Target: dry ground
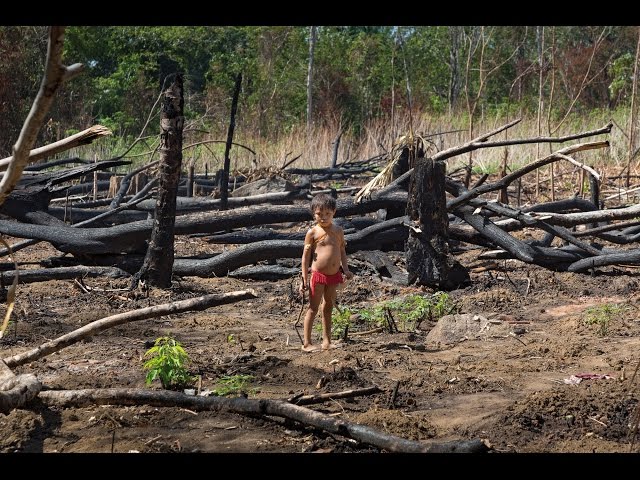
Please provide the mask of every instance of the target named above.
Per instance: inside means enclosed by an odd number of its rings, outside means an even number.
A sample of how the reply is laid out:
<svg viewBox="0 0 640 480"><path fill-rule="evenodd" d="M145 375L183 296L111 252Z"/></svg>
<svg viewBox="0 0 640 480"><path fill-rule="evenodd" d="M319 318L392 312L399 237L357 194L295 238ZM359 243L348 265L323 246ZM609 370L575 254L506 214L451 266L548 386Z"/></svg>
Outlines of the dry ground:
<svg viewBox="0 0 640 480"><path fill-rule="evenodd" d="M422 323L419 331L351 336L341 348L308 354L300 351L300 341L294 327L301 308L294 280L257 281L229 278L181 278L167 291L152 289L147 297L134 298L116 289L127 287L127 280L86 279L88 294L67 280L20 285L12 324L0 344L2 358L22 352L108 315L211 293L222 293L253 288L258 298L196 312L139 321L116 327L16 370L35 374L49 390L115 387L161 389L158 381L146 388L143 355L157 337L171 334L181 342L193 361L189 370L202 376L202 390L211 390L222 375L253 375L251 398L287 399L297 394L325 393L378 385L384 393L311 405L319 411L406 438L426 442L482 438L494 453L639 452L638 444L631 445L639 379L630 381L639 360L638 269L609 267L593 275L556 273L516 261L501 261L496 269L472 274L472 286L449 293L464 313L480 314L502 325L454 345L433 345L425 340L433 324ZM277 418L258 418L227 413L195 412L180 408L97 406L85 408L49 408L37 404L0 416L0 452L124 453L129 452L285 453L318 452L379 452L376 448ZM394 286L353 262L356 277L339 291L339 304L354 311L409 293L429 294L433 291ZM615 304L621 307L601 332L598 324L586 325L587 308ZM41 259L59 255L51 246L40 244L15 254L26 269ZM198 239L180 237L177 242L178 255L212 252L217 248ZM472 265L480 249L458 256L463 265ZM596 374L576 384L565 383L572 375Z"/></svg>

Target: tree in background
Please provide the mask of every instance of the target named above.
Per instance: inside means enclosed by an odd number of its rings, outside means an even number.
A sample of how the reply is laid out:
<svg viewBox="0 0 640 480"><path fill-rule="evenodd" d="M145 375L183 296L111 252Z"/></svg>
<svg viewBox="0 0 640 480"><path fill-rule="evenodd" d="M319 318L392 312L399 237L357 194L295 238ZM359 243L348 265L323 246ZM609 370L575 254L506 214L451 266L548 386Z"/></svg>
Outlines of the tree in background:
<svg viewBox="0 0 640 480"><path fill-rule="evenodd" d="M5 157L11 155L11 150L19 134L37 91L41 80L47 48L47 27L6 26L0 28L0 130L2 134L0 138L0 156Z"/></svg>
<svg viewBox="0 0 640 480"><path fill-rule="evenodd" d="M272 141L304 124L309 115L317 127L341 123L354 135L360 135L371 121L405 118L409 103L409 84L413 112L423 116L447 114L465 127L492 114L504 114L504 108L517 108L521 114L536 115L540 97L538 69L532 68L540 59L536 29L519 26L318 26L314 53L312 113L308 115L309 26L69 26L64 53L86 64L87 72L78 81L64 87L38 142L44 143L99 122L111 128L116 137L132 137L139 133L168 73L184 71L186 132L199 130L223 138L228 122L228 107L233 91L235 72L242 71L244 76L240 107L242 127ZM634 27L557 26L544 28L543 96L548 123L554 131L568 111L579 114L598 108L628 107L637 36ZM47 37L43 27L8 27L0 27L0 121L4 133L0 146L6 156L36 87Z"/></svg>

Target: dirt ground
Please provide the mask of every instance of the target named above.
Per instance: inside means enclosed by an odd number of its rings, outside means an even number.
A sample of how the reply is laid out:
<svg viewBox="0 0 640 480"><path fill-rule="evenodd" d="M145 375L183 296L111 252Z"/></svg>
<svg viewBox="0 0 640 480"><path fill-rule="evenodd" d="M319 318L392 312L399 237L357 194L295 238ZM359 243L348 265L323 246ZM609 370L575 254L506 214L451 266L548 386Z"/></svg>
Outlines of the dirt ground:
<svg viewBox="0 0 640 480"><path fill-rule="evenodd" d="M287 399L299 394L309 395L378 386L382 393L327 401L308 408L401 437L424 442L482 439L492 453L639 453L638 441L632 444L639 379L631 380L640 359L639 268L603 268L594 275L553 272L512 260L500 260L494 269L473 274L470 287L449 293L461 312L490 318L496 327L453 344L432 344L426 338L434 324L422 323L417 331L381 332L351 336L337 349L304 354L294 326L302 309L295 279L268 281L194 277L177 279L170 290L151 289L147 297L126 295L128 280L84 279L85 292L72 281L52 281L20 285L12 323L0 343L2 358L20 353L108 315L207 294L254 289L258 298L204 310L137 321L108 330L14 371L35 374L47 389L123 388L162 389L158 381L146 387L143 355L158 336L171 335L181 342L191 359L189 372L201 375L201 391L211 390L222 375L252 375L250 398ZM27 409L18 409L0 417L0 452L139 453L201 452L206 453L378 453L380 449L280 418L144 406L96 406L84 408L48 408L36 402ZM354 260L351 267L356 276L339 291L339 305L354 312L410 293L433 294L432 290L397 286L363 268L362 263ZM35 268L39 260L61 255L49 245L40 244L14 254L22 268ZM209 253L221 248L197 238L177 237L176 256ZM614 304L619 307L606 324L585 322L589 308ZM479 249L457 255L465 266L475 265ZM402 252L396 252L397 265L402 266Z"/></svg>

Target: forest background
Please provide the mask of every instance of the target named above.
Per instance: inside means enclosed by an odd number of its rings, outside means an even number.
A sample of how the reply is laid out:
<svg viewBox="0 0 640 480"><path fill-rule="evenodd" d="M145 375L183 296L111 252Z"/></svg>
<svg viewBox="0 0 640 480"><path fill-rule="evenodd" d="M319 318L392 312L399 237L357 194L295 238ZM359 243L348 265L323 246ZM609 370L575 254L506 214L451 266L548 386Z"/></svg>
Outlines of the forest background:
<svg viewBox="0 0 640 480"><path fill-rule="evenodd" d="M598 128L613 120L612 147L590 157L592 162L616 163L630 175L634 171L636 155L636 92L640 30L634 26L209 26L70 26L66 31L64 61L85 64L85 73L61 89L36 145L53 142L98 123L113 131L111 138L83 148L83 158L107 159L119 155L138 137L143 137L128 154L132 168L149 160L158 144L157 101L168 75L182 71L185 79L185 160L194 162L197 171L221 169L235 80L242 75L231 169L280 167L295 159L298 167L329 166L335 150L340 163L367 158L390 150L398 135L416 133L438 148L458 144L516 118L524 119L509 132L513 137L552 136ZM1 26L0 39L0 155L8 157L39 86L47 45L47 26ZM494 173L505 159L493 151L474 153L473 173ZM544 147L533 145L521 150L511 169L534 160Z"/></svg>

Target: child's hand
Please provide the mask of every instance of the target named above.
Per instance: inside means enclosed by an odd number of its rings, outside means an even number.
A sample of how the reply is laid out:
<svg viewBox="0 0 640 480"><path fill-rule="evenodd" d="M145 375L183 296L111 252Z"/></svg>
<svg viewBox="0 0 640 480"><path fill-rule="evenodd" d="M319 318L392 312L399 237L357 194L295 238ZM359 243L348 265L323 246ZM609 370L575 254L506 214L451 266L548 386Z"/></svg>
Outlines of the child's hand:
<svg viewBox="0 0 640 480"><path fill-rule="evenodd" d="M343 273L346 278L347 279L349 280L353 278L354 276L354 275L351 271L347 269L343 269Z"/></svg>
<svg viewBox="0 0 640 480"><path fill-rule="evenodd" d="M304 293L307 289L304 283L301 283L299 289L299 293L302 295L304 295Z"/></svg>

